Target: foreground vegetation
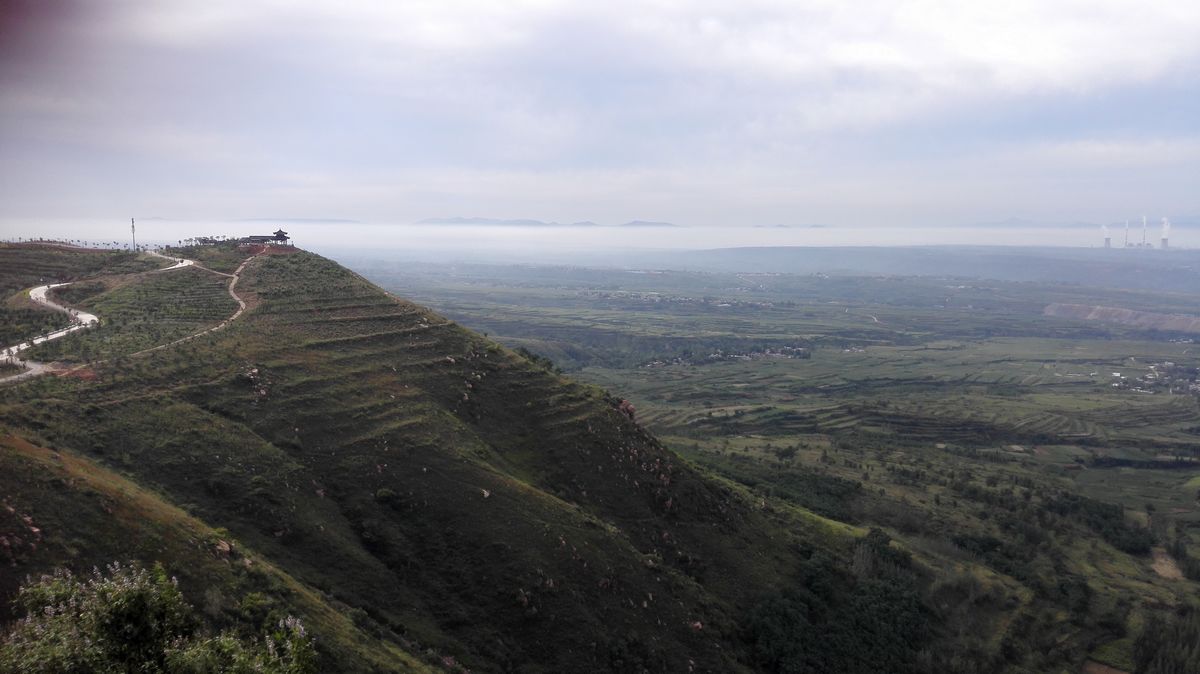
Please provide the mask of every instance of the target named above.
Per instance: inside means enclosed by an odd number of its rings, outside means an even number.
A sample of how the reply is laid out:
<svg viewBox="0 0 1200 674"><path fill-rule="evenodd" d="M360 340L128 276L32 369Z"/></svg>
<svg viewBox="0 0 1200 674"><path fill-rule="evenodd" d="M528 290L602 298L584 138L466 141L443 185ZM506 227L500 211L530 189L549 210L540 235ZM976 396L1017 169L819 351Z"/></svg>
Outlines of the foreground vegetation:
<svg viewBox="0 0 1200 674"><path fill-rule="evenodd" d="M151 570L113 563L103 573L97 568L89 578L80 578L63 569L28 582L18 590L16 603L24 613L0 643L0 672L35 674L131 672L157 673L304 674L315 672L315 655L303 625L292 617L280 620L275 631L258 639L245 640L232 633L206 635L198 632L194 611L160 565Z"/></svg>

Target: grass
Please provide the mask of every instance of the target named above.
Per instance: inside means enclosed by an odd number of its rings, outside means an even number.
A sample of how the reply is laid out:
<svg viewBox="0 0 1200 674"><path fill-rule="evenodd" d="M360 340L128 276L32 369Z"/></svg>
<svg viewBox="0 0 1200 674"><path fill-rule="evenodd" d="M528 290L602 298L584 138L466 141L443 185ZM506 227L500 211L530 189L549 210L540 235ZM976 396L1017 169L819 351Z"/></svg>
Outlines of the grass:
<svg viewBox="0 0 1200 674"><path fill-rule="evenodd" d="M31 350L29 355L36 360L83 363L120 357L186 337L218 324L233 314L238 306L227 292L228 280L201 269L185 268L168 272L146 274L123 280L110 288L85 285L71 292L63 293L61 299L102 317L100 328L75 333L61 339L45 343Z"/></svg>
<svg viewBox="0 0 1200 674"><path fill-rule="evenodd" d="M711 670L745 671L738 617L760 597L785 582L796 556L787 518L757 509L742 496L679 460L621 414L601 391L571 382L418 306L388 296L325 259L300 253L257 258L239 283L259 304L227 329L160 351L95 366L92 378L44 377L0 391L0 409L15 434L43 445L64 448L130 480L214 529L221 529L341 613L355 615L354 625L411 653L427 650L483 670L534 666L550 672L634 667L678 669L690 661ZM140 316L161 323L195 315L178 301L178 272L129 280L79 298L101 314ZM105 551L88 543L76 547L89 559ZM95 534L120 538L119 531L99 523ZM104 327L87 336L103 345ZM698 620L707 627L702 634L688 626Z"/></svg>
<svg viewBox="0 0 1200 674"><path fill-rule="evenodd" d="M69 325L69 319L65 314L42 307L29 299L26 291L33 286L89 278L100 273L121 273L141 271L159 266L148 257L129 252L111 251L92 251L26 244L0 244L0 345L7 346Z"/></svg>
<svg viewBox="0 0 1200 674"><path fill-rule="evenodd" d="M328 602L225 532L213 529L133 481L70 451L41 448L12 435L0 436L0 482L5 494L5 504L31 520L30 526L13 517L4 522L6 540L28 535L34 525L42 532L36 539L42 546L17 546L10 564L36 568L52 560L63 560L77 572L87 572L94 560L159 559L179 579L186 596L199 605L205 617L217 628L244 624L249 616L240 614L249 597L257 597L253 616L267 627L290 607L311 629L325 638L317 643L325 662L352 669L401 666L407 671L434 671L395 643L383 645ZM0 585L0 592L10 597L21 577L7 573ZM217 544L221 541L232 545L232 553L222 553ZM16 478L37 475L33 480Z"/></svg>
<svg viewBox="0 0 1200 674"><path fill-rule="evenodd" d="M229 243L209 246L193 246L173 247L164 249L163 254L168 256L181 257L196 260L198 264L221 273L232 274L237 268L250 254L249 250L240 248L236 244Z"/></svg>

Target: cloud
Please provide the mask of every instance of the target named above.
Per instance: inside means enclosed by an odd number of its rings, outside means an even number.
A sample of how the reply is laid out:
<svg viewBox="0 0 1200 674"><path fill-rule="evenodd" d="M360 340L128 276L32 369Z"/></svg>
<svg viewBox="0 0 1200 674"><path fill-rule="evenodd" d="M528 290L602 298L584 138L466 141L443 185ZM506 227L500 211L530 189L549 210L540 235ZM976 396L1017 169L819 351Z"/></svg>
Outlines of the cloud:
<svg viewBox="0 0 1200 674"><path fill-rule="evenodd" d="M540 0L384 2L114 0L37 18L22 35L21 47L0 52L0 216L4 209L72 208L63 180L86 180L92 199L75 207L142 198L145 184L155 184L154 210L169 214L171 202L244 216L290 204L371 220L459 213L551 219L644 219L758 222L792 211L823 209L822 221L935 218L939 201L972 220L996 219L985 211L1010 207L998 184L1029 195L1028 210L1089 201L1085 190L1120 178L1165 197L1152 176L1196 167L1193 93L1200 68L1200 4L1183 2L1111 0L989 3L936 1L645 0L596 3ZM1067 180L1065 169L1090 179Z"/></svg>
<svg viewBox="0 0 1200 674"><path fill-rule="evenodd" d="M1020 148L1012 153L1017 160L1031 162L1052 162L1057 166L1079 169L1104 170L1122 170L1195 165L1200 163L1200 137L1185 138L1155 138L1131 140L1105 139L1092 139L1055 142Z"/></svg>

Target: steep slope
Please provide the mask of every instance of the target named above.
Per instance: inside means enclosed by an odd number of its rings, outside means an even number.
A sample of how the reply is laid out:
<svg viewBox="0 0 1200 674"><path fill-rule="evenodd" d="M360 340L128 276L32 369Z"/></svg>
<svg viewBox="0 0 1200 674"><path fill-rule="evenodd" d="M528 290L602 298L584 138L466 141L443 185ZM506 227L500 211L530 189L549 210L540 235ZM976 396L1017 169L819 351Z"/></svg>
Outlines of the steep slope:
<svg viewBox="0 0 1200 674"><path fill-rule="evenodd" d="M249 298L250 310L226 330L131 360L102 364L87 378L45 378L0 391L0 411L11 434L123 473L210 527L221 527L325 603L355 607L355 627L396 648L433 648L444 667L459 662L475 671L587 671L591 670L730 671L746 668L737 619L759 598L786 582L798 559L792 536L781 522L689 468L629 419L604 392L572 383L418 306L396 299L326 259L300 252L260 257L246 267L238 290ZM90 544L74 546L74 563L96 563L117 551ZM44 532L49 538L79 536L80 523L66 518ZM52 560L42 555L18 563L35 572ZM353 640L338 638L325 651L333 659ZM405 669L411 664L400 651L383 669ZM124 536L129 527L96 525L108 536ZM368 670L364 661L338 661L338 669ZM149 559L155 550L134 548L128 554ZM44 509L75 507L44 500ZM35 468L17 466L13 481Z"/></svg>
<svg viewBox="0 0 1200 674"><path fill-rule="evenodd" d="M177 570L185 594L196 599L207 617L220 626L244 626L273 622L291 609L304 614L309 626L327 637L326 652L349 669L363 670L400 667L414 671L434 670L395 645L386 645L356 626L345 612L346 608L317 595L249 549L231 544L228 533L214 530L143 488L86 458L37 446L10 435L0 436L0 561L11 570L49 568L68 561L136 558L161 561ZM12 597L23 577L15 573L0 574L0 595Z"/></svg>

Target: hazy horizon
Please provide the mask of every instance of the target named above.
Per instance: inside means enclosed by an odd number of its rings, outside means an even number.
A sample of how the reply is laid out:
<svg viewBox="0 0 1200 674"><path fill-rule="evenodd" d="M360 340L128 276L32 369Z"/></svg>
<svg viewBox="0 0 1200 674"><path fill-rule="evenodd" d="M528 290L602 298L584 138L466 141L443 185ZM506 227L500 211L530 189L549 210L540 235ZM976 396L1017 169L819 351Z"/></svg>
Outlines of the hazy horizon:
<svg viewBox="0 0 1200 674"><path fill-rule="evenodd" d="M333 222L263 219L245 219L234 221L201 221L146 219L137 221L138 243L144 245L172 244L193 236L240 236L269 233L280 227L287 231L298 246L338 259L375 257L399 260L593 264L606 265L620 262L622 253L672 252L751 247L817 247L976 246L1062 247L1084 250L1103 248L1102 231L1096 226L854 227L757 227L679 226L674 227L465 225ZM129 220L29 220L0 220L0 240L41 236L58 239L130 243ZM1171 248L1178 250L1200 249L1200 227L1179 227L1171 230ZM1113 253L1123 253L1124 229L1111 228ZM1146 232L1146 241L1156 250L1160 243L1160 227L1151 223ZM1130 244L1142 243L1141 223L1129 230ZM1151 252L1134 249L1127 253Z"/></svg>
<svg viewBox="0 0 1200 674"><path fill-rule="evenodd" d="M1195 96L1200 68L1200 5L1185 2L1009 3L1000 6L928 1L703 3L455 2L435 3L299 2L283 7L257 2L43 2L8 0L0 25L0 218L32 220L159 215L199 220L310 213L372 222L411 222L430 217L473 216L618 223L636 219L703 225L949 226L1012 219L1037 222L1118 222L1147 213L1153 220L1200 215L1200 98Z"/></svg>

